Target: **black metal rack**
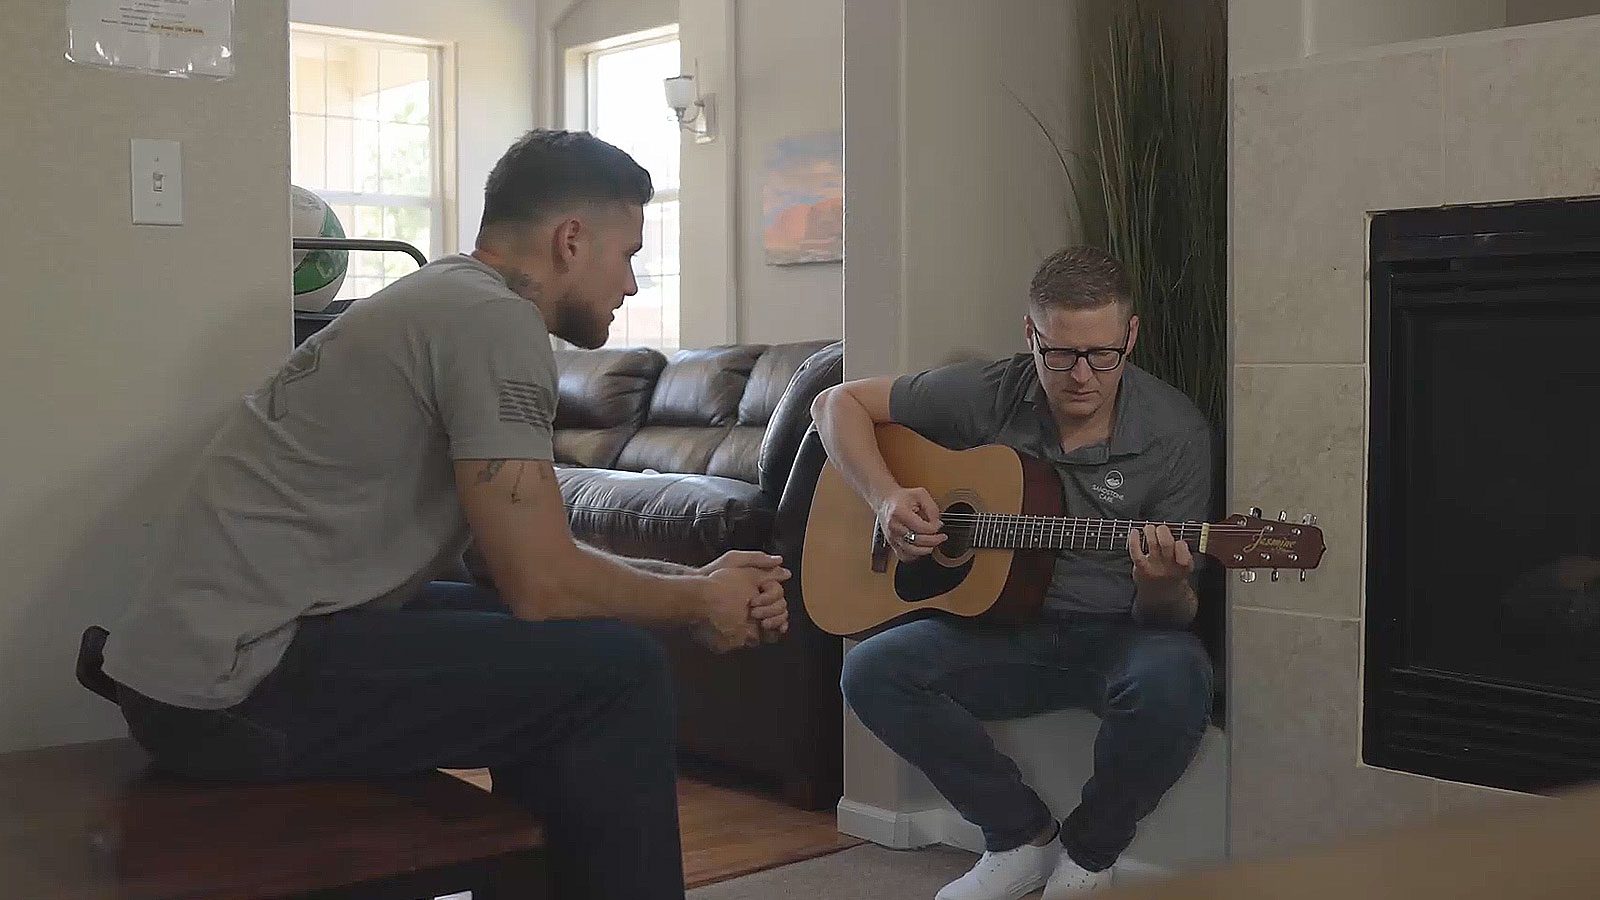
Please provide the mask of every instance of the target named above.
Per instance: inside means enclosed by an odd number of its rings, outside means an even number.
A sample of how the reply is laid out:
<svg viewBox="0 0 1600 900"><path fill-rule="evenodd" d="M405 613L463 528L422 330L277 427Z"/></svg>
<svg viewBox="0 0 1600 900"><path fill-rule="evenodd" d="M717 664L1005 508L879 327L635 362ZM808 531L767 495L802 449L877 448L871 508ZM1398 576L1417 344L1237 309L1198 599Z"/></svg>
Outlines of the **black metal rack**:
<svg viewBox="0 0 1600 900"><path fill-rule="evenodd" d="M296 250L329 250L395 252L404 253L413 259L419 267L425 266L428 260L420 250L407 242L396 240L360 238L292 237L292 247ZM316 312L294 311L295 346L328 325L355 300L337 301L322 311Z"/></svg>

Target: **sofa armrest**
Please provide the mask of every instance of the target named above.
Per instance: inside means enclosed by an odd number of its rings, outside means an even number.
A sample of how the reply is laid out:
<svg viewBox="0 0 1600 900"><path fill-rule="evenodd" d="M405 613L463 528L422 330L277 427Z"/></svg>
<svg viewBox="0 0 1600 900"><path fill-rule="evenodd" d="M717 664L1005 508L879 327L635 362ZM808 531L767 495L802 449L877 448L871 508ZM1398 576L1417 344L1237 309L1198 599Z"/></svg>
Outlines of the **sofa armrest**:
<svg viewBox="0 0 1600 900"><path fill-rule="evenodd" d="M791 620L811 624L804 607L801 574L805 535L815 489L827 456L819 434L814 426L806 431L801 441L778 505L767 551L782 557L792 574L786 585Z"/></svg>
<svg viewBox="0 0 1600 900"><path fill-rule="evenodd" d="M759 469L759 482L763 490L775 499L788 488L792 468L800 445L812 425L810 408L817 395L827 388L840 384L843 376L843 341L836 341L817 350L800 366L790 380L768 423L760 450Z"/></svg>

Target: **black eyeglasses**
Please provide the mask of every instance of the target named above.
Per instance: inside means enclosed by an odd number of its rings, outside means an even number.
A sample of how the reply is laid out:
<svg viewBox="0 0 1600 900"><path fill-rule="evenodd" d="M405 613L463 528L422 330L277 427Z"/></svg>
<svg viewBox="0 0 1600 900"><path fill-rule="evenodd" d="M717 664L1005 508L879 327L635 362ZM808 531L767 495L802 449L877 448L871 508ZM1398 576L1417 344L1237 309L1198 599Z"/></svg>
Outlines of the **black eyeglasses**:
<svg viewBox="0 0 1600 900"><path fill-rule="evenodd" d="M1073 348L1053 347L1044 344L1040 339L1037 330L1032 333L1032 341L1034 348L1042 357L1045 367L1052 371L1071 371L1080 357L1084 358L1092 370L1102 372L1115 370L1122 362L1126 352L1128 338L1131 337L1131 324L1121 347L1090 348L1081 350Z"/></svg>

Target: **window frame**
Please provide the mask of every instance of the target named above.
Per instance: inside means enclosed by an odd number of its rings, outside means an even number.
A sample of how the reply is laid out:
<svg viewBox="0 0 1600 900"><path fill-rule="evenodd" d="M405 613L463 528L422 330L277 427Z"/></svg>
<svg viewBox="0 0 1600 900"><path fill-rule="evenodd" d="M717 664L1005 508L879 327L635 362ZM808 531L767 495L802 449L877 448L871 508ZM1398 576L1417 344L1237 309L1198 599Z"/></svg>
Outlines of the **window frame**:
<svg viewBox="0 0 1600 900"><path fill-rule="evenodd" d="M432 193L427 197L358 191L311 189L330 206L360 206L429 209L430 246L418 248L431 260L455 253L458 248L456 198L454 187L455 111L451 102L454 87L449 82L454 68L453 47L447 43L407 36L297 22L290 22L291 57L294 37L298 34L362 44L422 51L428 56L430 153ZM326 123L330 118L325 109L319 117ZM294 113L292 96L289 111ZM354 223L344 223L348 230Z"/></svg>
<svg viewBox="0 0 1600 900"><path fill-rule="evenodd" d="M678 22L567 48L562 110L563 126L571 130L591 131L599 118L597 91L593 89L598 76L598 63L603 56L671 42L679 43L681 60L681 30ZM676 278L679 291L675 327L671 332L678 337L670 345L664 341L653 349L670 353L682 348L683 311L681 295L683 280L683 250L681 238L681 167L679 186L668 188L657 187L647 207L659 204L678 203L680 236L677 255L677 270L672 277ZM664 84L658 87L663 110L666 102ZM680 167L682 145L680 132Z"/></svg>

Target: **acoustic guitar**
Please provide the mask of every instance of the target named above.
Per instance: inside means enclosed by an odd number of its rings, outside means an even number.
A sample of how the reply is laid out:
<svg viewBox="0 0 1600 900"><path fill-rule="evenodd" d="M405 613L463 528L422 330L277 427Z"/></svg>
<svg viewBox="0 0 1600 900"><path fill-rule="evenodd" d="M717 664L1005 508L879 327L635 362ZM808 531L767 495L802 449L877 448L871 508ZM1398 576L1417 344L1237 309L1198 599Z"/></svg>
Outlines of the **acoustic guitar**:
<svg viewBox="0 0 1600 900"><path fill-rule="evenodd" d="M1039 614L1059 550L1125 550L1128 531L1149 524L1167 524L1177 539L1226 568L1244 570L1244 580L1254 581L1256 569L1271 569L1274 582L1280 569L1305 571L1318 567L1326 547L1313 515L1291 523L1282 512L1277 522L1262 518L1259 509L1212 523L1111 520L1067 516L1059 477L1050 463L996 443L958 452L946 449L899 425L879 425L876 438L890 471L901 485L925 488L940 506L942 530L949 537L930 554L905 565L893 555L872 511L830 462L824 465L809 513L801 569L805 609L819 628L834 635L860 637L913 618L940 613L999 622L1025 622Z"/></svg>

